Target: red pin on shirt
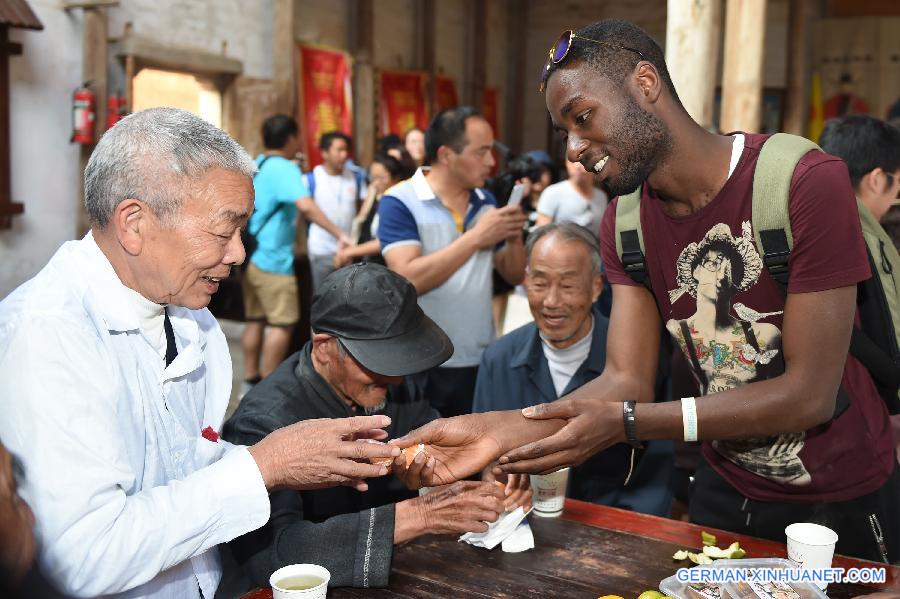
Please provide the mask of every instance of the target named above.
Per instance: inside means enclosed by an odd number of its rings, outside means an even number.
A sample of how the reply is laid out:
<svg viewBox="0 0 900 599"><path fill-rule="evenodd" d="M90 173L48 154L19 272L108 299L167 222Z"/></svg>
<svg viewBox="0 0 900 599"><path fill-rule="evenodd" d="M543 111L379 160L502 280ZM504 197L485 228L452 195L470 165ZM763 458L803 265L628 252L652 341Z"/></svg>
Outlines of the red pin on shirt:
<svg viewBox="0 0 900 599"><path fill-rule="evenodd" d="M219 433L212 428L211 426L207 426L206 428L202 430L202 436L206 439L212 442L216 443L219 438Z"/></svg>

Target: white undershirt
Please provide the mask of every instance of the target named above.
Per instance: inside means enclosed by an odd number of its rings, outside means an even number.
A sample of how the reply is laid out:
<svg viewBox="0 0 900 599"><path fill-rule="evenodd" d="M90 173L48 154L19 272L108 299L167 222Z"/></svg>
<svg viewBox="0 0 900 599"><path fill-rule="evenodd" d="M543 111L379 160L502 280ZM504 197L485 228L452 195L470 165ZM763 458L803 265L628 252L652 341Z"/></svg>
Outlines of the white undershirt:
<svg viewBox="0 0 900 599"><path fill-rule="evenodd" d="M164 312L165 306L153 302L130 288L126 288L131 295L133 304L140 323L140 328L152 346L164 360L166 356L167 343L165 335L164 323L165 317Z"/></svg>
<svg viewBox="0 0 900 599"><path fill-rule="evenodd" d="M591 347L593 331L593 318L591 315L591 326L587 335L568 348L560 349L553 347L545 337L541 335L542 346L544 354L547 360L557 397L561 396L563 391L568 385L578 369L588 357Z"/></svg>
<svg viewBox="0 0 900 599"><path fill-rule="evenodd" d="M729 166L728 177L729 179L734 171L738 163L743 151L745 143L745 135L738 133L733 136L732 152Z"/></svg>

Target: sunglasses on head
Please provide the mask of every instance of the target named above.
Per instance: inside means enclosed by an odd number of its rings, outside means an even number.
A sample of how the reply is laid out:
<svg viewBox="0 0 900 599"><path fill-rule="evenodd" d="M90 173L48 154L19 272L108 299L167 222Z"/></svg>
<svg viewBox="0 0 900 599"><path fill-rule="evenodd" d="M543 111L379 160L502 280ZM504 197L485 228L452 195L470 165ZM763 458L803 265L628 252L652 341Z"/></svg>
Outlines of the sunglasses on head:
<svg viewBox="0 0 900 599"><path fill-rule="evenodd" d="M566 30L560 36L556 42L549 48L547 59L541 72L540 92L544 92L545 86L546 76L552 65L558 64L564 60L569 53L573 42L576 38L620 50L627 50L635 53L643 60L647 60L642 52L633 48L609 42L596 40L578 35L572 30Z"/></svg>

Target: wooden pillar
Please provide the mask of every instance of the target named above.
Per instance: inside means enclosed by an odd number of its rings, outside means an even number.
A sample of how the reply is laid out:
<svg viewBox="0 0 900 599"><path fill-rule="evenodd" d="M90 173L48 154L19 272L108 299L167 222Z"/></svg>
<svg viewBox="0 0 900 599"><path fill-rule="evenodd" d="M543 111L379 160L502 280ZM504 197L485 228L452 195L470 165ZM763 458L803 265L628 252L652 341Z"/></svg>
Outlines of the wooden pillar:
<svg viewBox="0 0 900 599"><path fill-rule="evenodd" d="M483 96L486 83L487 51L487 7L486 0L470 0L468 8L467 46L466 57L467 87L463 96L463 102L481 110L483 102Z"/></svg>
<svg viewBox="0 0 900 599"><path fill-rule="evenodd" d="M786 82L784 122L784 132L803 135L806 129L809 98L808 90L809 72L808 73L810 46L810 20L816 16L816 8L821 2L809 0L793 0L789 5L789 21Z"/></svg>
<svg viewBox="0 0 900 599"><path fill-rule="evenodd" d="M10 110L9 87L9 57L18 53L8 39L8 27L0 24L0 230L12 228L12 216L23 212L23 204L12 201L11 188L10 140Z"/></svg>
<svg viewBox="0 0 900 599"><path fill-rule="evenodd" d="M133 112L134 92L134 78L137 73L137 67L136 58L132 55L125 56L125 82L126 112Z"/></svg>
<svg viewBox="0 0 900 599"><path fill-rule="evenodd" d="M766 0L727 0L721 120L720 129L724 132L737 131L758 132L761 124L762 78L763 62L763 46L765 31Z"/></svg>
<svg viewBox="0 0 900 599"><path fill-rule="evenodd" d="M96 117L94 125L94 136L95 142L99 140L106 128L106 117L108 88L107 59L108 41L106 8L100 6L90 6L83 9L83 63L82 78L96 97ZM78 216L77 235L82 236L90 227L84 206L82 190ZM93 144L81 146L81 167L82 173L94 148Z"/></svg>
<svg viewBox="0 0 900 599"><path fill-rule="evenodd" d="M537 82L530 90L526 80L525 65L528 48L527 44L528 0L510 0L505 3L507 30L507 73L505 99L506 104L504 133L510 148L517 154L523 152L524 108L524 94L536 92Z"/></svg>
<svg viewBox="0 0 900 599"><path fill-rule="evenodd" d="M428 114L433 116L435 104L435 86L434 77L436 73L436 49L435 0L422 0L415 3L416 61L416 68L428 73L429 77L426 89L426 105Z"/></svg>
<svg viewBox="0 0 900 599"><path fill-rule="evenodd" d="M374 155L376 139L376 116L375 111L376 103L373 59L374 55L374 0L355 0L350 12L351 25L350 29L351 33L350 47L354 57L353 76L354 130L353 135L355 143L355 157L358 163L364 165L370 164Z"/></svg>
<svg viewBox="0 0 900 599"><path fill-rule="evenodd" d="M294 0L274 0L273 12L272 44L273 48L273 78L276 94L275 110L280 113L298 116L297 93L296 61L298 50L295 38L295 24L296 12Z"/></svg>
<svg viewBox="0 0 900 599"><path fill-rule="evenodd" d="M691 117L706 129L713 126L713 109L721 30L721 0L668 0L666 39L666 63L680 100Z"/></svg>

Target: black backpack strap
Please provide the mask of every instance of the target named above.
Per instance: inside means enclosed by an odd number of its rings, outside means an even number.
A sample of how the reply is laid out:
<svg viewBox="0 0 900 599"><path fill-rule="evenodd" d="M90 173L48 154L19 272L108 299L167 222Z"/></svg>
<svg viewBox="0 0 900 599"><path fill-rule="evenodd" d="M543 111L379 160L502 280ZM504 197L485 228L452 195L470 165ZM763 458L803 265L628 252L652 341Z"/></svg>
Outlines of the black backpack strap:
<svg viewBox="0 0 900 599"><path fill-rule="evenodd" d="M850 346L850 353L866 366L877 380L887 386L900 389L900 364L894 361L863 331L857 327L853 327Z"/></svg>
<svg viewBox="0 0 900 599"><path fill-rule="evenodd" d="M644 245L640 219L640 199L642 190L640 186L636 191L619 197L616 206L615 232L617 253L624 270L629 277L636 282L643 285L649 285L649 279L646 266Z"/></svg>
<svg viewBox="0 0 900 599"><path fill-rule="evenodd" d="M758 236L760 240L762 261L769 273L783 289L786 294L789 279L789 271L788 267L791 250L791 244L784 229L766 229L758 231Z"/></svg>
<svg viewBox="0 0 900 599"><path fill-rule="evenodd" d="M259 235L259 234L272 218L275 214L279 212L283 206L280 202L272 210L265 218L262 223L256 231L257 232L250 234L255 237ZM254 175L254 179L260 174L263 166L273 155L265 155L258 165L257 173ZM257 211L254 207L254 213ZM247 262L249 262L249 258L248 256ZM249 222L248 227L249 229Z"/></svg>
<svg viewBox="0 0 900 599"><path fill-rule="evenodd" d="M263 157L263 158L257 166L257 172L255 173L253 178L255 179L257 175L259 175L261 171L263 166L272 156L273 155L267 155Z"/></svg>

